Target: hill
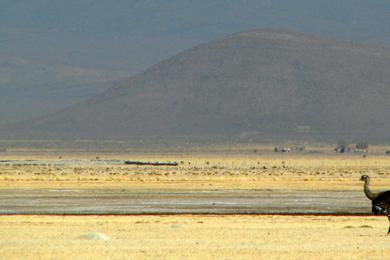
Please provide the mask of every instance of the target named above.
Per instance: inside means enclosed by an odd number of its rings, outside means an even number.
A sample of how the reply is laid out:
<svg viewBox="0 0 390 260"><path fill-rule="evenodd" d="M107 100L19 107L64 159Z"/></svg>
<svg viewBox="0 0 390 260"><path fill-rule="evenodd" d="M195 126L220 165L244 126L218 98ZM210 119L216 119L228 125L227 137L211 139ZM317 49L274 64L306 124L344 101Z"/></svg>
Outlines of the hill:
<svg viewBox="0 0 390 260"><path fill-rule="evenodd" d="M182 50L200 43L200 41L191 42L186 40L167 39L123 36L119 37L72 32L70 33L33 31L20 29L7 30L0 27L0 89L1 93L0 98L0 127L13 122L29 119L62 109L85 100L105 90L120 80L140 72L149 66ZM156 41L160 45L156 49ZM145 55L146 50L150 53Z"/></svg>
<svg viewBox="0 0 390 260"><path fill-rule="evenodd" d="M3 130L1 135L14 138L55 139L61 138L74 139L115 138L141 140L173 140L177 141L192 140L212 141L225 140L254 140L295 138L304 139L336 140L342 138L359 138L380 140L390 137L390 102L390 49L375 48L308 35L277 30L264 29L240 33L193 48L161 62L94 97L84 102L57 113L32 121L25 122Z"/></svg>

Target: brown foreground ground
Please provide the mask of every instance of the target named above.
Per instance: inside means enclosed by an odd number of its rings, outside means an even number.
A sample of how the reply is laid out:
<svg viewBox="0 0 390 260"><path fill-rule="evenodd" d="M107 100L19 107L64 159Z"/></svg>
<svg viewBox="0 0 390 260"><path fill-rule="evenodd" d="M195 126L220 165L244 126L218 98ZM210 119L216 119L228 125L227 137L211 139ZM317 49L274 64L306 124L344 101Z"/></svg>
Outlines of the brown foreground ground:
<svg viewBox="0 0 390 260"><path fill-rule="evenodd" d="M302 216L212 216L183 215L179 216L0 216L0 254L2 259L197 259L313 259L321 257L325 259L387 259L390 254L390 237L385 236L387 229L387 219L382 217Z"/></svg>

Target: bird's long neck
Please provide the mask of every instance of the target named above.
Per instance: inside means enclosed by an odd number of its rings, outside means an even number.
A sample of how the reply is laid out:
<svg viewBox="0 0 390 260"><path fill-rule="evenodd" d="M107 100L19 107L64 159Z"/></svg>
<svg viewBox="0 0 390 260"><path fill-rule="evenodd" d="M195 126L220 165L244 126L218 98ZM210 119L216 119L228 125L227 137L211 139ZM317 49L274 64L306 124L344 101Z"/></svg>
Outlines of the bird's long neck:
<svg viewBox="0 0 390 260"><path fill-rule="evenodd" d="M367 197L371 200L373 200L373 199L375 195L371 190L370 191L369 184L370 180L368 178L366 181L365 179L364 190L364 191Z"/></svg>

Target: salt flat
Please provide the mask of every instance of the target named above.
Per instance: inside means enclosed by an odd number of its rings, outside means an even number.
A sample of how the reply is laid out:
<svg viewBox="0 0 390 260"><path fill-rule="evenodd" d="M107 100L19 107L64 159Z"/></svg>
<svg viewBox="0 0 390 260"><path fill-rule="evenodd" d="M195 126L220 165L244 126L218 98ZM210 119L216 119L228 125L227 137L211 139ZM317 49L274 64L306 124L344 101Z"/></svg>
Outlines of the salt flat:
<svg viewBox="0 0 390 260"><path fill-rule="evenodd" d="M183 214L187 213L196 214L320 214L369 214L371 209L370 204L361 191L342 191L282 190L247 190L243 189L237 190L164 190L155 189L151 190L113 189L25 189L0 189L0 214Z"/></svg>

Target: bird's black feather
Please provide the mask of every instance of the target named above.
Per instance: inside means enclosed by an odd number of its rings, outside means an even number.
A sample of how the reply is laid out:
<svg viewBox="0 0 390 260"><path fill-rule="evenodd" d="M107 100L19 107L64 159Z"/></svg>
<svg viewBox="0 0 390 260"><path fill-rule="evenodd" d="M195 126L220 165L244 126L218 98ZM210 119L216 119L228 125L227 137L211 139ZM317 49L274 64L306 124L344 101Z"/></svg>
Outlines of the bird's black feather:
<svg viewBox="0 0 390 260"><path fill-rule="evenodd" d="M390 190L376 194L376 195L372 201L372 212L376 215L380 214L384 214L389 215L390 211Z"/></svg>

